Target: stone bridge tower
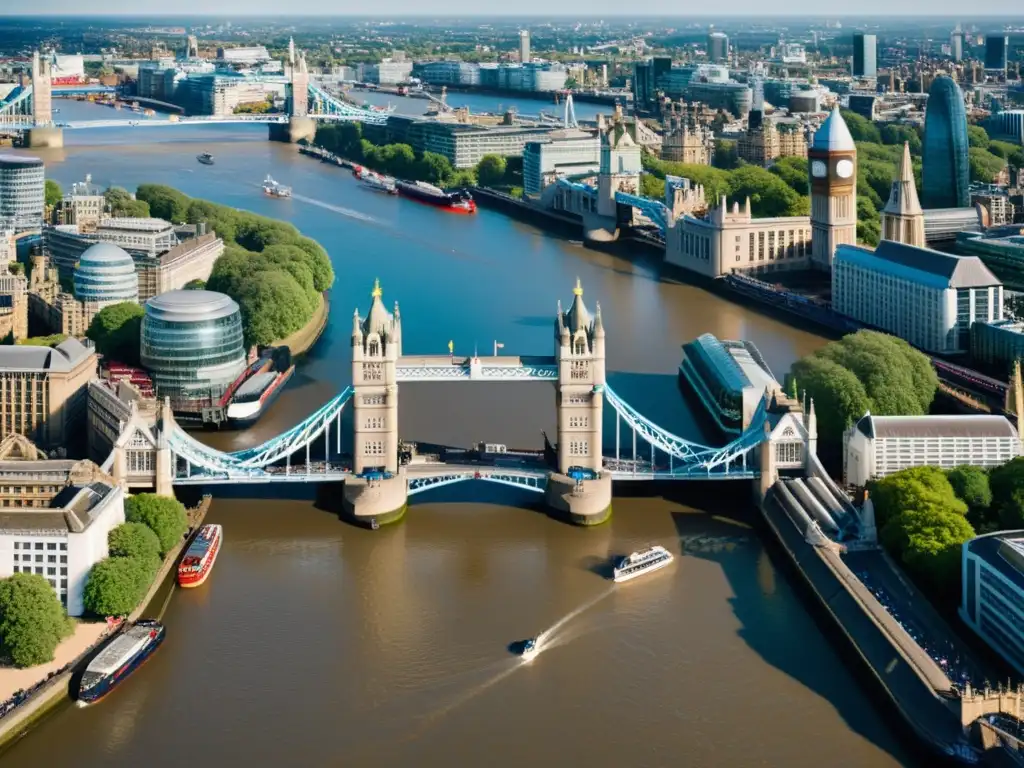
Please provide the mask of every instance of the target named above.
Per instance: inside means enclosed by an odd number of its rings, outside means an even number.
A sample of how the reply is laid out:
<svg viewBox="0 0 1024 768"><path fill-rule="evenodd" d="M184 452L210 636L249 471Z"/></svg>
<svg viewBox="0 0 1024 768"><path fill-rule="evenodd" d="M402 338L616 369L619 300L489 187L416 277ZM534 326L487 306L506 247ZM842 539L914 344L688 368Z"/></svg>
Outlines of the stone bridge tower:
<svg viewBox="0 0 1024 768"><path fill-rule="evenodd" d="M308 91L310 78L304 55L300 52L296 53L293 44L290 44L289 57L294 60L289 69L289 79L287 87L287 105L289 120L287 124L269 124L269 136L270 140L294 143L304 139L310 142L314 141L316 130L316 121L309 116L309 95Z"/></svg>
<svg viewBox="0 0 1024 768"><path fill-rule="evenodd" d="M27 131L27 145L34 148L57 148L63 146L63 129L53 126L52 99L52 62L35 51L33 57L31 78L32 82L32 115L34 126Z"/></svg>
<svg viewBox="0 0 1024 768"><path fill-rule="evenodd" d="M358 474L369 468L381 468L392 473L398 472L398 387L396 381L396 363L401 354L401 320L397 301L392 314L384 307L380 282L375 280L370 309L365 319L360 318L358 308L353 317L352 348L352 365L354 432L354 472Z"/></svg>
<svg viewBox="0 0 1024 768"><path fill-rule="evenodd" d="M611 477L603 471L603 390L605 382L605 334L599 304L592 315L584 304L582 286L577 279L572 306L564 313L560 301L555 321L555 359L559 373L556 391L558 470L549 477L546 490L547 503L555 510L567 513L573 522L586 525L597 524L607 519L611 510ZM567 474L575 467L591 470L595 475L595 479L578 479Z"/></svg>
<svg viewBox="0 0 1024 768"><path fill-rule="evenodd" d="M555 354L559 375L556 394L559 473L566 473L571 466L579 466L598 471L602 468L602 433L603 395L601 391L605 382L605 336L599 303L592 316L584 304L582 286L577 279L573 302L568 311L563 313L560 301L555 324Z"/></svg>

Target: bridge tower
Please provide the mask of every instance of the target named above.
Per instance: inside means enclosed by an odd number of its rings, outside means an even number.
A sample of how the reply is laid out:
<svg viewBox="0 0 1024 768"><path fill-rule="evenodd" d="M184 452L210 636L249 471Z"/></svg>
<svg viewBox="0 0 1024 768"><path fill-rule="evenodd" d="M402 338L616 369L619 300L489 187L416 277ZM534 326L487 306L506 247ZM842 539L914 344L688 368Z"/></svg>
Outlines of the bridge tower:
<svg viewBox="0 0 1024 768"><path fill-rule="evenodd" d="M293 44L289 47L289 57L294 59L289 69L289 81L287 87L287 106L289 117L289 124L270 124L269 129L270 140L295 143L303 139L312 142L315 137L316 123L309 115L309 74L304 54L295 52Z"/></svg>
<svg viewBox="0 0 1024 768"><path fill-rule="evenodd" d="M345 511L358 519L366 520L375 519L380 525L399 519L404 513L407 496L407 483L404 471L398 466L398 386L396 382L396 364L401 355L401 318L397 301L392 314L383 304L381 287L378 279L371 294L371 306L365 318L361 318L357 307L353 317L352 344L352 399L354 426L353 454L354 460L353 469L356 475L363 475L369 470L381 470L386 477L354 477L345 482Z"/></svg>
<svg viewBox="0 0 1024 768"><path fill-rule="evenodd" d="M27 133L27 145L33 148L58 148L63 146L63 130L53 125L52 100L52 70L50 61L35 51L33 55L32 70L32 114L34 125Z"/></svg>
<svg viewBox="0 0 1024 768"><path fill-rule="evenodd" d="M564 312L559 301L555 322L555 357L559 374L556 389L558 471L549 478L546 491L548 504L558 511L567 512L574 523L589 525L600 523L607 519L611 511L611 476L603 472L603 390L605 382L605 333L599 303L591 315L584 302L582 284L577 279L573 301L568 311ZM572 468L584 468L597 474L596 479L577 480L568 475Z"/></svg>
<svg viewBox="0 0 1024 768"><path fill-rule="evenodd" d="M583 211L584 234L587 239L595 241L614 241L618 237L620 226L631 221L632 209L627 209L616 202L615 194L620 191L638 195L641 167L641 149L626 130L622 122L606 123L602 115L598 117L598 131L600 138L600 159L596 205L596 211Z"/></svg>

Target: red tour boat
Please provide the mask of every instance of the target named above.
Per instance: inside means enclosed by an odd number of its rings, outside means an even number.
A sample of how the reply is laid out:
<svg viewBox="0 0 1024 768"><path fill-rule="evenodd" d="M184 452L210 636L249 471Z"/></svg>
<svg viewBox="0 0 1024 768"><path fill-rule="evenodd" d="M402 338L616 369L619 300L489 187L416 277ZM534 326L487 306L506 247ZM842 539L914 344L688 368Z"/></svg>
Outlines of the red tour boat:
<svg viewBox="0 0 1024 768"><path fill-rule="evenodd" d="M214 564L220 548L223 536L222 525L207 524L202 526L189 546L178 567L178 582L181 587L191 588L200 586L205 582Z"/></svg>

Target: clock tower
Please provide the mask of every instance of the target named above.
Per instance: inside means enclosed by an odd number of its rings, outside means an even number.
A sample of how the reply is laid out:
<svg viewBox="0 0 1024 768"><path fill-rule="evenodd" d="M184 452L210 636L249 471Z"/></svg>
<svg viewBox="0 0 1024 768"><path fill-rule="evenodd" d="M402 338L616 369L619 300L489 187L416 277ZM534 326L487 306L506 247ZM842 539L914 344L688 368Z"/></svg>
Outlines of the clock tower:
<svg viewBox="0 0 1024 768"><path fill-rule="evenodd" d="M856 180L857 168L855 143L837 105L816 132L808 151L811 199L812 252L811 261L812 268L830 271L836 248L842 244L856 244L857 211L856 207Z"/></svg>

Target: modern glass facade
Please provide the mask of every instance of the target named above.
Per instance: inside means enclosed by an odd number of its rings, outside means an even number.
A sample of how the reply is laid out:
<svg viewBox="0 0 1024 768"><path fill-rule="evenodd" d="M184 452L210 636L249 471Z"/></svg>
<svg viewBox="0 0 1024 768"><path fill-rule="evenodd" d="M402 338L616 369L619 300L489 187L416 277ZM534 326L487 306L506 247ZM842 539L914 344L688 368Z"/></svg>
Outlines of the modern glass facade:
<svg viewBox="0 0 1024 768"><path fill-rule="evenodd" d="M0 229L14 229L16 233L41 230L45 206L45 173L43 160L35 157L12 155L0 155Z"/></svg>
<svg viewBox="0 0 1024 768"><path fill-rule="evenodd" d="M859 34L853 34L853 76L871 78L877 75L876 51L877 39L874 34Z"/></svg>
<svg viewBox="0 0 1024 768"><path fill-rule="evenodd" d="M1020 673L1024 673L1024 580L1021 575L1024 564L1024 531L1008 531L980 536L965 543L962 548L962 599L960 609L961 618L984 640Z"/></svg>
<svg viewBox="0 0 1024 768"><path fill-rule="evenodd" d="M140 362L150 372L158 397L171 397L173 407L179 411L197 411L217 400L245 368L246 360L239 307L230 297L215 292L175 290L154 297L146 302L141 334Z"/></svg>
<svg viewBox="0 0 1024 768"><path fill-rule="evenodd" d="M102 306L123 302L138 302L138 280L132 256L118 246L108 243L98 243L88 248L82 255L74 270L74 288L75 296L79 301L96 303Z"/></svg>
<svg viewBox="0 0 1024 768"><path fill-rule="evenodd" d="M923 155L921 204L923 208L964 208L970 206L969 187L969 169L967 123L963 95L957 83L947 76L938 76L930 87L926 113Z"/></svg>

